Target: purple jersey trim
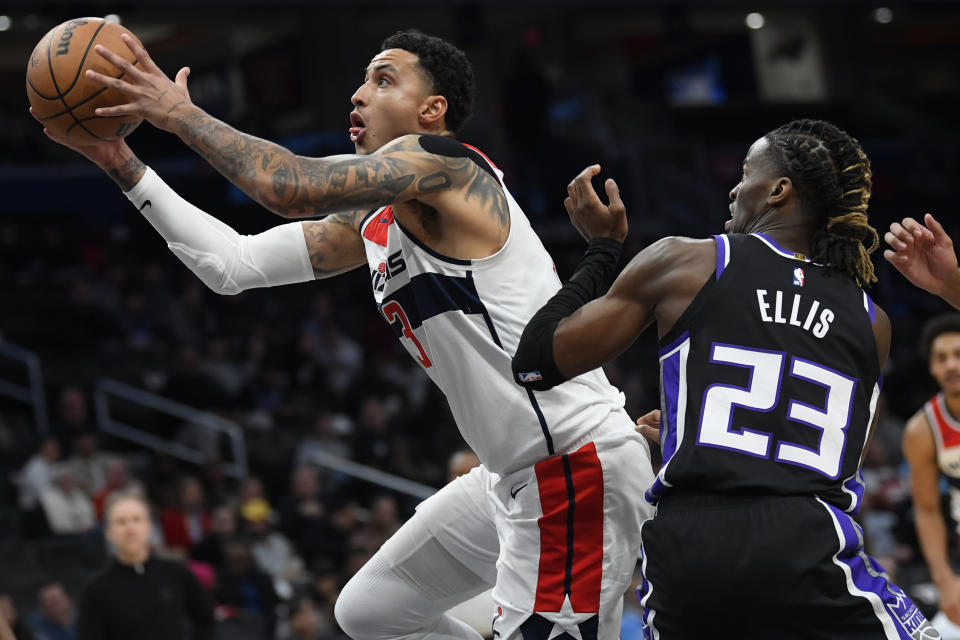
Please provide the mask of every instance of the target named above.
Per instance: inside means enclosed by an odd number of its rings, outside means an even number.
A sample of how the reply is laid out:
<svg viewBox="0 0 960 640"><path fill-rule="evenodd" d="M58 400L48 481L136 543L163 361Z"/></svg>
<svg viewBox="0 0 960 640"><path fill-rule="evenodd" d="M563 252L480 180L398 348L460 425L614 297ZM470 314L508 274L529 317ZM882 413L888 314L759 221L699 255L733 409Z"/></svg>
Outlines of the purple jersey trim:
<svg viewBox="0 0 960 640"><path fill-rule="evenodd" d="M875 320L876 316L876 309L875 304L870 296L865 292L863 294L864 298L865 306L869 316L872 325Z"/></svg>
<svg viewBox="0 0 960 640"><path fill-rule="evenodd" d="M713 235L717 248L717 259L716 264L715 279L719 280L728 263L728 256L727 243L725 237L721 235Z"/></svg>

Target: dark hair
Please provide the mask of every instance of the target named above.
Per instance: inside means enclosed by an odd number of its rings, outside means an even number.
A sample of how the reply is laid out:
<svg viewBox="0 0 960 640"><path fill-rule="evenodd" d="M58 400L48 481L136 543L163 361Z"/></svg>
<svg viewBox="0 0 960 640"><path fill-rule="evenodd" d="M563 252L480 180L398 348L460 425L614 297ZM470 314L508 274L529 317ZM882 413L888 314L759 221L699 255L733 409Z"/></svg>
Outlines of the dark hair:
<svg viewBox="0 0 960 640"><path fill-rule="evenodd" d="M868 222L867 209L872 187L870 162L857 140L831 123L819 120L802 119L790 122L767 134L770 155L778 170L791 179L802 202L810 212L823 218L812 239L812 260L853 277L860 286L876 282L876 277L870 255L879 245L877 232Z"/></svg>
<svg viewBox="0 0 960 640"><path fill-rule="evenodd" d="M929 362L931 354L932 343L941 335L947 333L960 333L960 314L956 313L947 313L935 317L928 321L922 329L919 347L922 355Z"/></svg>
<svg viewBox="0 0 960 640"><path fill-rule="evenodd" d="M392 49L401 49L416 55L418 59L418 64L432 92L446 98L448 106L445 116L446 126L456 134L472 114L475 94L474 73L471 65L464 52L452 44L438 37L430 36L416 30L411 29L398 32L386 38L381 45L381 50Z"/></svg>

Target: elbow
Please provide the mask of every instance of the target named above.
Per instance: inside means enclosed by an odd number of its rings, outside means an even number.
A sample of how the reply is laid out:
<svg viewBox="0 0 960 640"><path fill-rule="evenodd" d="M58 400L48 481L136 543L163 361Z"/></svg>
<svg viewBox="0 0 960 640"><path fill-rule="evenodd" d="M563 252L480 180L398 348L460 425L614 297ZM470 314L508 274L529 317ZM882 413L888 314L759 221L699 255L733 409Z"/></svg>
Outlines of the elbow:
<svg viewBox="0 0 960 640"><path fill-rule="evenodd" d="M295 217L291 211L290 202L283 202L281 198L270 185L259 185L256 191L255 199L259 204L269 211L281 217L289 219Z"/></svg>
<svg viewBox="0 0 960 640"><path fill-rule="evenodd" d="M558 370L553 357L553 330L544 330L528 325L521 338L516 353L512 359L511 366L514 379L517 384L530 390L539 391L547 391L567 380Z"/></svg>
<svg viewBox="0 0 960 640"><path fill-rule="evenodd" d="M516 357L512 361L512 370L514 379L517 384L530 390L537 391L546 391L551 389L560 382L551 381L546 378L541 367L535 366L535 363L530 363L519 361Z"/></svg>

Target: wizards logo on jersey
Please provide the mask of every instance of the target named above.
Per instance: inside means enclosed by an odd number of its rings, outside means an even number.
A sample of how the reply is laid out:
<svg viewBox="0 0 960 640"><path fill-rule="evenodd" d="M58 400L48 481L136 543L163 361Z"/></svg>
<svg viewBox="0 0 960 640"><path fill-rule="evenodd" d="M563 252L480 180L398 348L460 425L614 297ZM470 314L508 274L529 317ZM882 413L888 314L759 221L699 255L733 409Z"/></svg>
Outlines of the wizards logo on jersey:
<svg viewBox="0 0 960 640"><path fill-rule="evenodd" d="M383 292L387 281L406 270L406 265L402 257L402 251L399 250L388 256L387 261L381 261L376 270L371 270L371 279L373 288L375 292Z"/></svg>
<svg viewBox="0 0 960 640"><path fill-rule="evenodd" d="M793 270L793 284L796 286L803 287L805 279L805 273L803 268L798 267Z"/></svg>

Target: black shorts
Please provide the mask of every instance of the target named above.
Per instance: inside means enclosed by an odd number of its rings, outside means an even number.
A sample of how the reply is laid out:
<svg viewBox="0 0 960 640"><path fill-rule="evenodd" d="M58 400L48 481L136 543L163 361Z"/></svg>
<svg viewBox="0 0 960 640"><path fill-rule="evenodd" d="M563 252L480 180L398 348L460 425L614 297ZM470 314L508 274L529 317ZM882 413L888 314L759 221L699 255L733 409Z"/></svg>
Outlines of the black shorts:
<svg viewBox="0 0 960 640"><path fill-rule="evenodd" d="M864 553L862 531L848 514L816 498L804 496L737 496L672 490L661 499L656 516L641 527L643 580L638 594L644 607L644 638L651 640L681 640L706 638L845 640L868 639L932 640L941 637L901 589L889 582L880 565Z"/></svg>

